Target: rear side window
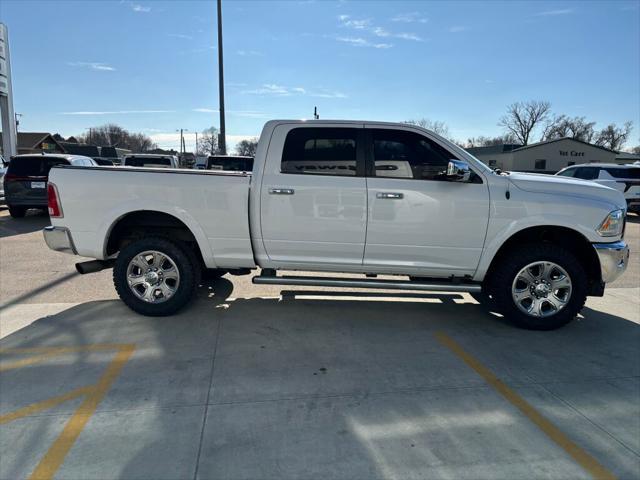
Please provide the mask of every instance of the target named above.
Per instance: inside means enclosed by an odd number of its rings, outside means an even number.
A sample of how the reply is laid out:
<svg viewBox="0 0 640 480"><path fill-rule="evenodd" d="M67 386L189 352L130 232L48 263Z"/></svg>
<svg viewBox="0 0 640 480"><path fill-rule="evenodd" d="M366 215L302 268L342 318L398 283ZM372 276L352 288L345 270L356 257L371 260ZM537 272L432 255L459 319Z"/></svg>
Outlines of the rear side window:
<svg viewBox="0 0 640 480"><path fill-rule="evenodd" d="M372 133L373 141L373 152L376 177L403 178L426 180L441 180L446 178L446 172L449 161L457 157L436 143L425 137L413 132L398 130L373 129Z"/></svg>
<svg viewBox="0 0 640 480"><path fill-rule="evenodd" d="M605 168L604 170L608 172L612 176L616 178L640 179L640 168Z"/></svg>
<svg viewBox="0 0 640 480"><path fill-rule="evenodd" d="M17 176L48 176L49 172L54 165L67 165L70 163L66 160L61 158L54 158L43 156L35 156L31 157L19 157L13 158L9 165L7 172L9 174Z"/></svg>
<svg viewBox="0 0 640 480"><path fill-rule="evenodd" d="M568 169L558 173L559 176L572 177L574 177L575 174L577 169Z"/></svg>
<svg viewBox="0 0 640 480"><path fill-rule="evenodd" d="M281 173L350 176L356 176L356 150L358 130L353 128L296 128L289 132L285 141L281 166Z"/></svg>

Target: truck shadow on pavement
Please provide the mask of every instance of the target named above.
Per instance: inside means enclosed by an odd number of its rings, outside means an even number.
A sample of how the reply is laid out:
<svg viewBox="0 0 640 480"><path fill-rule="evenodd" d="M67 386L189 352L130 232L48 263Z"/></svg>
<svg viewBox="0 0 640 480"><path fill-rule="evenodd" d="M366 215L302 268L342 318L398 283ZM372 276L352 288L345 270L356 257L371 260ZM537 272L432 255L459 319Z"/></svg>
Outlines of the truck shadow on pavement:
<svg viewBox="0 0 640 480"><path fill-rule="evenodd" d="M483 380L435 339L434 333L444 331L509 386L533 392L554 408L570 410L557 396L563 395L562 385L621 381L640 376L637 352L640 330L634 322L586 307L582 318L555 332L535 332L516 329L462 294L425 294L283 291L282 298L231 299L233 284L224 278L202 286L197 301L174 317L150 318L133 313L119 301L91 301L37 321L0 341L0 348L135 344L134 352L58 471L59 478L185 478L310 478L355 478L461 476L485 476L496 462L503 463L505 477L534 475L535 458L547 458L546 469L557 463L566 477L584 474L551 449L529 453L532 444L542 439L488 391ZM105 352L79 351L21 369L2 373L1 415L97 381L112 358ZM67 416L79 406L77 400L58 405L52 412L8 424L1 450L7 452L0 469L0 478L28 477ZM636 447L623 426L638 396L625 386L620 394L609 393L616 406L596 419L623 430L620 435ZM636 468L631 457L613 457L622 475ZM603 398L589 399L598 383L593 383L582 403L596 409ZM587 429L595 427L574 412L571 418ZM603 442L602 431L589 436Z"/></svg>
<svg viewBox="0 0 640 480"><path fill-rule="evenodd" d="M9 216L8 211L2 215L0 215L0 238L4 238L33 232L39 230L41 230L46 226L50 225L50 220L48 214L40 210L29 210L24 218L20 218L16 219Z"/></svg>

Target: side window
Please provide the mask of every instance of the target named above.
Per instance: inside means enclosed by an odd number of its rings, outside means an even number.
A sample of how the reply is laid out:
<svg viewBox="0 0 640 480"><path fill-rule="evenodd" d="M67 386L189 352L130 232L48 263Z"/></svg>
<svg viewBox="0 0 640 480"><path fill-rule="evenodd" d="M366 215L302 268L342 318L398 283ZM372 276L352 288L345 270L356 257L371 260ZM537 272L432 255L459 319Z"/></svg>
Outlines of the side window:
<svg viewBox="0 0 640 480"><path fill-rule="evenodd" d="M546 170L546 159L539 159L535 161L535 169L538 170Z"/></svg>
<svg viewBox="0 0 640 480"><path fill-rule="evenodd" d="M444 180L449 160L458 158L436 143L417 133L398 130L391 130L373 129L372 133L373 147L373 157L376 177L399 178L404 178L426 180Z"/></svg>
<svg viewBox="0 0 640 480"><path fill-rule="evenodd" d="M588 180L592 180L597 178L599 173L598 168L594 167L579 167L576 172L575 177L578 178Z"/></svg>
<svg viewBox="0 0 640 480"><path fill-rule="evenodd" d="M285 141L281 166L281 172L291 174L335 175L340 176L356 176L356 149L358 129L352 128L309 128L295 128L288 133Z"/></svg>

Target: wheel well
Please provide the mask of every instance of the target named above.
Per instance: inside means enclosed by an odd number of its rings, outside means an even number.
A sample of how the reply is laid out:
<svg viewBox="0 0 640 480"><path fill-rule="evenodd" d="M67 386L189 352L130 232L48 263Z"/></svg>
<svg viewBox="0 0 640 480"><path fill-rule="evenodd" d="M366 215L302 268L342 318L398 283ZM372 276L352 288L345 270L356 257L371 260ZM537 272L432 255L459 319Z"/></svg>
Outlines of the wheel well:
<svg viewBox="0 0 640 480"><path fill-rule="evenodd" d="M145 236L156 235L170 238L175 241L179 241L194 249L194 250L202 262L202 256L198 243L190 229L179 219L169 214L163 212L143 210L129 213L119 219L113 226L109 234L106 249L107 256L113 255L119 251L129 243Z"/></svg>
<svg viewBox="0 0 640 480"><path fill-rule="evenodd" d="M487 272L486 278L491 278L492 271L505 254L520 246L530 243L547 243L561 246L575 254L585 269L589 279L591 293L595 295L600 291L602 283L599 259L591 243L580 233L569 228L557 226L540 226L525 229L514 234L503 244L494 257Z"/></svg>

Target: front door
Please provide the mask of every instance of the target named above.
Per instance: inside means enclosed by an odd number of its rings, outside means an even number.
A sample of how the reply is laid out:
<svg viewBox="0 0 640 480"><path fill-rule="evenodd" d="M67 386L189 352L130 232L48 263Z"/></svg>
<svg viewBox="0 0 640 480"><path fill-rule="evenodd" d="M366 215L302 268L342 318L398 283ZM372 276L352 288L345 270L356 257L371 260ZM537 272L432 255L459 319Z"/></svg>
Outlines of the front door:
<svg viewBox="0 0 640 480"><path fill-rule="evenodd" d="M261 219L263 243L267 254L276 267L307 268L328 268L333 265L360 267L363 259L366 227L366 183L364 172L363 128L332 126L303 126L295 125L278 125L272 137L261 188Z"/></svg>
<svg viewBox="0 0 640 480"><path fill-rule="evenodd" d="M368 141L368 194L369 214L364 262L365 267L372 267L370 271L392 271L412 273L416 275L441 277L470 275L475 272L482 252L489 216L489 188L478 173L474 173L470 181L465 183L449 181L445 175L449 160L458 158L441 144L421 133L391 128L380 129L373 126L366 129Z"/></svg>

